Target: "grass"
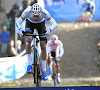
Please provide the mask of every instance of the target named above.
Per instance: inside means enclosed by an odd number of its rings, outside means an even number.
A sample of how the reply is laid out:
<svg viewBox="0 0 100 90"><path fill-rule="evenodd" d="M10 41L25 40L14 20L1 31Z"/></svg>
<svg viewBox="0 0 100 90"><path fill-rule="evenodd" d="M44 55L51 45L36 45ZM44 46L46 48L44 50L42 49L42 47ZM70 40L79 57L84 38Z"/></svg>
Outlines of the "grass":
<svg viewBox="0 0 100 90"><path fill-rule="evenodd" d="M0 88L20 88L31 87L35 87L35 85L33 84L25 84L24 82L24 84L17 81L7 81L9 82L4 82L0 83ZM65 83L57 85L57 87L64 87L77 86L100 86L100 82L95 82L89 83L91 82L87 83L74 83L76 84L72 83L74 84L69 83ZM44 85L43 83L42 87L53 87L53 85L48 85L50 84L46 85L47 84Z"/></svg>

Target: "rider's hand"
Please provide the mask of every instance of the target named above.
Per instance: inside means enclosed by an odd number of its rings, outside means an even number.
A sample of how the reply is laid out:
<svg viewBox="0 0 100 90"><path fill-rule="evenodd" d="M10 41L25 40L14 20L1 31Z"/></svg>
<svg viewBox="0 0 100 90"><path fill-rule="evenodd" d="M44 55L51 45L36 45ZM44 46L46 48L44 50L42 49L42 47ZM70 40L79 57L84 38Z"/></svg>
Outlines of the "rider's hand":
<svg viewBox="0 0 100 90"><path fill-rule="evenodd" d="M22 29L20 29L20 35L22 38L24 30Z"/></svg>
<svg viewBox="0 0 100 90"><path fill-rule="evenodd" d="M49 35L50 31L50 29L48 29L45 34L45 35Z"/></svg>
<svg viewBox="0 0 100 90"><path fill-rule="evenodd" d="M60 59L61 59L61 56L57 57Z"/></svg>

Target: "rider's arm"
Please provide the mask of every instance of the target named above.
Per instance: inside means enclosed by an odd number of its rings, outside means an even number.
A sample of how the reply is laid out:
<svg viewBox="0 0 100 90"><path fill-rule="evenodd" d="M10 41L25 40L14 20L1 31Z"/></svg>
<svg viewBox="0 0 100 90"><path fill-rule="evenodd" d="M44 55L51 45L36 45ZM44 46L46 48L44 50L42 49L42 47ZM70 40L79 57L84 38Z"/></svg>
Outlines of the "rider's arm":
<svg viewBox="0 0 100 90"><path fill-rule="evenodd" d="M50 41L48 41L46 45L46 49L47 53L50 53Z"/></svg>
<svg viewBox="0 0 100 90"><path fill-rule="evenodd" d="M48 18L48 21L51 25L49 28L50 31L53 31L57 26L57 24L55 20L54 20L51 16L49 20Z"/></svg>
<svg viewBox="0 0 100 90"><path fill-rule="evenodd" d="M59 46L60 46L59 50L60 48L60 52L59 56L62 57L64 53L64 50L63 45L61 41L59 41Z"/></svg>
<svg viewBox="0 0 100 90"><path fill-rule="evenodd" d="M50 16L49 12L45 9L43 9L43 11L44 15L47 20L51 25L49 28L50 31L53 31L57 26L57 24L55 20Z"/></svg>
<svg viewBox="0 0 100 90"><path fill-rule="evenodd" d="M60 48L60 55L58 56L62 57L64 53L64 49L62 45Z"/></svg>
<svg viewBox="0 0 100 90"><path fill-rule="evenodd" d="M83 4L81 9L80 10L80 11L84 9L83 8L87 5Z"/></svg>
<svg viewBox="0 0 100 90"><path fill-rule="evenodd" d="M21 23L25 20L20 16L16 22L16 26L20 31L21 27Z"/></svg>

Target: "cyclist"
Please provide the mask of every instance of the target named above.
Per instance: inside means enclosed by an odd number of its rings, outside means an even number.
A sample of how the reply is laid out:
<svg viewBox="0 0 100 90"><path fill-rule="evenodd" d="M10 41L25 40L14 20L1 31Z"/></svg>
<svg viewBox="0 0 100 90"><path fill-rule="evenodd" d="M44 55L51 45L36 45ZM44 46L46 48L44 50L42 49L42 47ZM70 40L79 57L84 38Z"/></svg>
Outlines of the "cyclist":
<svg viewBox="0 0 100 90"><path fill-rule="evenodd" d="M86 0L85 4L84 4L80 10L83 10L81 9L86 8L85 12L82 14L82 18L81 18L83 21L87 21L87 19L85 20L84 20L86 16L87 17L88 17L88 20L91 21L92 21L93 15L94 17L95 6L94 2L89 0Z"/></svg>
<svg viewBox="0 0 100 90"><path fill-rule="evenodd" d="M49 41L47 43L46 47L48 55L47 64L48 62L48 66L47 69L48 67L47 71L48 69L48 74L51 74L50 65L50 58L53 54L55 52L56 61L55 62L56 68L56 72L57 82L60 83L61 82L60 75L60 71L59 62L61 58L64 53L64 50L62 42L59 40L58 41L58 36L54 34L54 35L51 36Z"/></svg>
<svg viewBox="0 0 100 90"><path fill-rule="evenodd" d="M25 28L29 28L31 30L27 30L25 31L31 32L33 33L35 28L36 30L37 28L38 34L43 34L45 32L46 32L45 34L48 34L56 28L57 24L53 18L52 18L47 10L43 8L39 5L36 3L31 6L27 8L23 11L21 15L18 19L16 23L16 25L20 32L20 35L23 36L23 29L21 27L22 22L25 20L26 20L26 24ZM40 43L42 54L41 52L42 60L42 68L43 80L47 80L48 78L46 71L46 59L47 55L46 50L46 36L40 36ZM31 42L32 38L31 36L27 36L25 37L26 45L26 51L27 57L29 64L27 68L27 73L30 73L32 70L32 65L31 50ZM47 19L51 25L49 28L49 29L46 30L45 25L45 19Z"/></svg>

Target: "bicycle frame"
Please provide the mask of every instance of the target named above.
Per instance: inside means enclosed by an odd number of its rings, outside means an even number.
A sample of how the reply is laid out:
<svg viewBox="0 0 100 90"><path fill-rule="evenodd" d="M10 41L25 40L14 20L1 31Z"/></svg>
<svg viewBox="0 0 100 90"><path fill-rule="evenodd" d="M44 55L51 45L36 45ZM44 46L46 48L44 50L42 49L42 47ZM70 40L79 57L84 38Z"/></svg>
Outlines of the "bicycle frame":
<svg viewBox="0 0 100 90"><path fill-rule="evenodd" d="M24 36L32 36L32 42L33 40L32 44L33 50L33 55L34 61L32 65L33 65L33 73L32 73L34 78L34 82L36 85L36 87L40 87L41 85L42 76L41 71L42 73L41 69L42 71L41 66L41 64L38 51L37 47L38 49L37 45L37 41L36 36L40 36L39 35L33 34L27 34Z"/></svg>

